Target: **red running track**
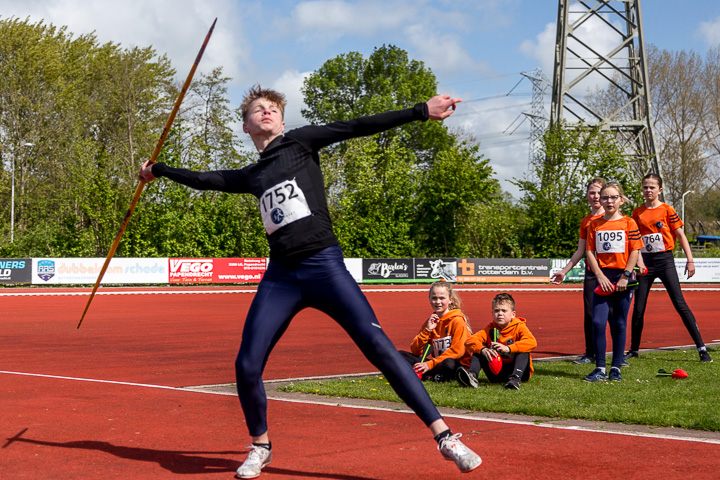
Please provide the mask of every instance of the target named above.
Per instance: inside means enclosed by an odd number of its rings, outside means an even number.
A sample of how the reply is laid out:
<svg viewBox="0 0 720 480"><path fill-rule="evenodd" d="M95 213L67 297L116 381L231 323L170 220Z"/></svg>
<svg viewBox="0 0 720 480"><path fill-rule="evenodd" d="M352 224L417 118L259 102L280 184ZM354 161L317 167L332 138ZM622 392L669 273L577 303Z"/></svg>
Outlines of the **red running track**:
<svg viewBox="0 0 720 480"><path fill-rule="evenodd" d="M63 290L0 290L2 309L0 344L0 479L55 477L65 479L134 478L161 479L189 473L194 478L230 478L244 456L247 434L236 397L165 388L234 382L232 366L252 293L213 293L208 289L146 289L154 294L133 296L134 289L103 289L95 299L81 329L74 328L86 303L88 290ZM270 418L275 458L261 478L276 479L307 478L353 480L418 478L430 471L440 478L459 478L453 465L441 459L426 431L412 414L270 401ZM455 418L448 421L484 457L484 465L470 477L558 478L710 478L717 473L718 444L565 430ZM537 356L572 355L583 350L581 294L578 288L498 287L459 287L465 310L476 330L488 322L491 296L506 289L516 298L518 315L526 317L539 342ZM270 357L266 379L369 372L373 370L338 326L319 312L305 311L297 317ZM385 330L399 348L405 348L429 313L426 289L384 291L368 290L367 294ZM689 344L690 339L662 289L651 293L643 348ZM720 339L720 323L715 322L718 290L695 291L687 285L684 291L707 343ZM55 294L19 296L26 292Z"/></svg>

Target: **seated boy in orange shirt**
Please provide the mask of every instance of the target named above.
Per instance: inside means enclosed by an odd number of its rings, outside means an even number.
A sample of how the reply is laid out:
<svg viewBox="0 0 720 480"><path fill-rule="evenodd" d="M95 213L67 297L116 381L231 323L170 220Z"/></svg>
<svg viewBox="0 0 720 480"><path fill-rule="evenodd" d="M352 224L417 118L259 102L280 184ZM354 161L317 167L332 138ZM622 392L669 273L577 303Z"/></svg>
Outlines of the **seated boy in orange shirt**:
<svg viewBox="0 0 720 480"><path fill-rule="evenodd" d="M478 388L478 378L480 370L484 371L491 383L505 382L505 388L519 390L521 381L528 381L534 371L530 352L536 348L537 341L526 325L526 320L521 317L516 317L515 302L512 296L507 293L500 293L493 298L492 309L494 320L482 330L472 335L465 343L466 352L472 354L471 363L469 369L461 368L457 371L458 380L462 385L474 388ZM494 358L499 356L502 361L502 369L497 373L492 372L490 365ZM491 340L491 332L494 328L499 330L499 337L496 342Z"/></svg>

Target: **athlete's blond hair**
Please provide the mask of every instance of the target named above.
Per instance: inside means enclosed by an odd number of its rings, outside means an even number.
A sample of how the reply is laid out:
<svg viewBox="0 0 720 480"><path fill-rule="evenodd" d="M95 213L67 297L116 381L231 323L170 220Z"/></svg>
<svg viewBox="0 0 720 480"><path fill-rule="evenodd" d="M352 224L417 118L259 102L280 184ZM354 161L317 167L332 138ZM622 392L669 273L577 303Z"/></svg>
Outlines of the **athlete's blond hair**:
<svg viewBox="0 0 720 480"><path fill-rule="evenodd" d="M263 89L260 84L256 84L246 93L240 106L243 122L246 122L250 106L254 101L261 98L265 99L278 106L282 117L284 117L284 110L287 103L286 100L285 95L273 89Z"/></svg>

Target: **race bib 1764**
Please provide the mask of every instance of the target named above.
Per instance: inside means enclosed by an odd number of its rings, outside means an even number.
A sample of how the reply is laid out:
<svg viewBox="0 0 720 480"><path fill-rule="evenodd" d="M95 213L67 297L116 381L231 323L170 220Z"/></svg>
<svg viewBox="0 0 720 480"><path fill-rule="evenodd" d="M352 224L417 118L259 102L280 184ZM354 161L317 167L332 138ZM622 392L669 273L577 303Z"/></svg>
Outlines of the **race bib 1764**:
<svg viewBox="0 0 720 480"><path fill-rule="evenodd" d="M647 252L661 252L666 250L663 238L661 233L657 232L658 233L654 233L642 236L642 240L644 245L642 251Z"/></svg>

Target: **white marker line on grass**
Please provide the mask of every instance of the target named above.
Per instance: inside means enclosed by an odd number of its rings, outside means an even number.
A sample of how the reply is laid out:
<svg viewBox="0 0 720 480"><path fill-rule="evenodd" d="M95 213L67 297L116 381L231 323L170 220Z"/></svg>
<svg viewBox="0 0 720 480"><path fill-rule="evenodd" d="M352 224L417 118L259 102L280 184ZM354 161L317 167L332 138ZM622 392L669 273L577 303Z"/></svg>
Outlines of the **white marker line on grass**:
<svg viewBox="0 0 720 480"><path fill-rule="evenodd" d="M500 419L487 417L482 417L478 415L467 415L447 413L443 413L443 418L454 418L466 420L481 421L533 427L549 428L563 430L570 430L582 432L619 435L681 441L716 444L720 444L720 440L694 437L684 437L629 431L630 432L609 430L606 428L592 428L580 426L566 426L549 423L515 420ZM368 406L362 406L338 403L335 399L332 401L308 401L296 399L281 398L268 395L268 399L285 402L314 405L321 405L337 407L382 411L399 413L414 414L413 410L405 410L406 406L396 408L392 408Z"/></svg>

